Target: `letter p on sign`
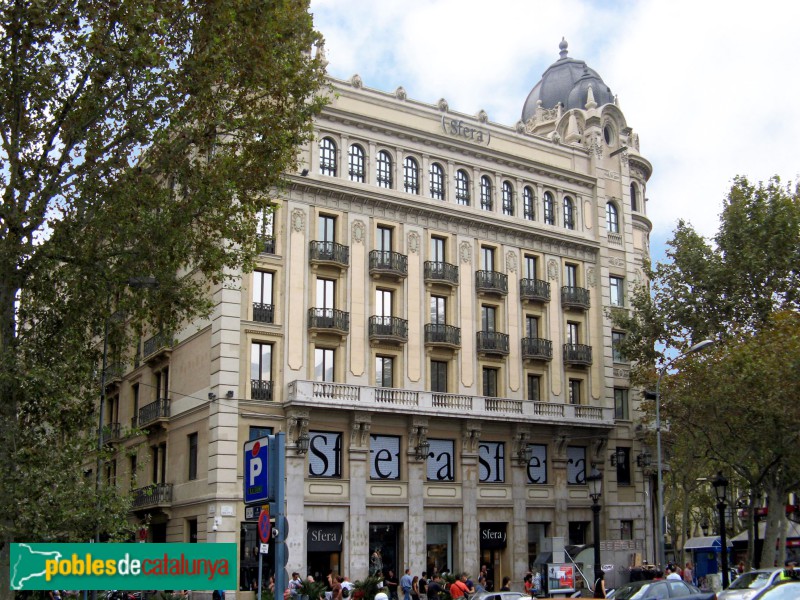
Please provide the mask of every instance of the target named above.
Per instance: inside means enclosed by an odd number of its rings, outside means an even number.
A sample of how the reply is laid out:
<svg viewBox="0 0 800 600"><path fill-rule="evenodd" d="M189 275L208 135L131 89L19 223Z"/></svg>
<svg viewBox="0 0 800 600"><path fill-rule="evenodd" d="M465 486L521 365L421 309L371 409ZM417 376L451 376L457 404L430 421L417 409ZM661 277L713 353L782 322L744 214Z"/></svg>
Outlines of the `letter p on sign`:
<svg viewBox="0 0 800 600"><path fill-rule="evenodd" d="M245 473L244 488L244 498L245 504L263 503L269 501L269 457L270 437L266 437L249 441L244 445L244 469Z"/></svg>

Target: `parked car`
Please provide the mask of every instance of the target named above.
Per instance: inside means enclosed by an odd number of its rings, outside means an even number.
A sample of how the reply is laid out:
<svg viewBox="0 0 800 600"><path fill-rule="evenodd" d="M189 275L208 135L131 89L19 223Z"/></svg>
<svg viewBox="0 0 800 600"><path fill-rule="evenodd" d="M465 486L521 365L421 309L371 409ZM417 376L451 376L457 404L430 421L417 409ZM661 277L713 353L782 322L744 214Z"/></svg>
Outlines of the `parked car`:
<svg viewBox="0 0 800 600"><path fill-rule="evenodd" d="M771 586L780 580L780 576L784 569L776 568L770 569L761 569L750 571L739 576L733 582L726 590L722 591L718 594L718 600L752 600L761 590ZM800 574L796 569L796 573Z"/></svg>
<svg viewBox="0 0 800 600"><path fill-rule="evenodd" d="M680 580L645 580L625 584L615 589L608 597L617 600L650 600L655 599L662 600L674 598L679 598L683 600L718 600L715 592L705 592L693 585Z"/></svg>
<svg viewBox="0 0 800 600"><path fill-rule="evenodd" d="M481 592L472 596L471 600L523 600L521 599L531 600L531 596L519 592L505 591L503 592Z"/></svg>
<svg viewBox="0 0 800 600"><path fill-rule="evenodd" d="M800 596L800 580L786 580L780 581L769 587L761 590L754 596L752 600L797 600Z"/></svg>

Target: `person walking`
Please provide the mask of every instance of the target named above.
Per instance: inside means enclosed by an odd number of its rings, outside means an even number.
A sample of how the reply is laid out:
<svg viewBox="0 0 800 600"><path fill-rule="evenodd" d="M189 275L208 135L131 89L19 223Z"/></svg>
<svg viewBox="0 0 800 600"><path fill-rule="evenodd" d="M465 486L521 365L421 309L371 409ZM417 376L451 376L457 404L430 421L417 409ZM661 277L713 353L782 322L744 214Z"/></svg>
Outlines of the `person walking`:
<svg viewBox="0 0 800 600"><path fill-rule="evenodd" d="M389 569L384 580L384 586L388 588L389 600L398 600L398 582L397 577L395 573L392 569Z"/></svg>
<svg viewBox="0 0 800 600"><path fill-rule="evenodd" d="M601 569L595 580L593 594L593 598L606 598L605 580L604 578L605 574Z"/></svg>
<svg viewBox="0 0 800 600"><path fill-rule="evenodd" d="M462 572L455 581L451 584L450 589L450 594L452 599L455 600L465 597L469 590L466 584L467 574Z"/></svg>
<svg viewBox="0 0 800 600"><path fill-rule="evenodd" d="M403 600L411 600L411 595L413 580L410 574L410 569L406 568L403 575L400 580L399 586L402 591L403 595Z"/></svg>
<svg viewBox="0 0 800 600"><path fill-rule="evenodd" d="M687 562L684 569L683 574L683 580L690 584L694 584L694 571L693 566L691 562Z"/></svg>

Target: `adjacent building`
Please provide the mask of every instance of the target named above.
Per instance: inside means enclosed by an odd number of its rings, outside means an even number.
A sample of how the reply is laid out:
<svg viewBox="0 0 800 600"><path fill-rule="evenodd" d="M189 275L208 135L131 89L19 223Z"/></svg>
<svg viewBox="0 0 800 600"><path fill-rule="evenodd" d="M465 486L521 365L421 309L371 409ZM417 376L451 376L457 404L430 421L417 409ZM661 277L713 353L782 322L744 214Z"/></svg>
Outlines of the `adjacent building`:
<svg viewBox="0 0 800 600"><path fill-rule="evenodd" d="M151 332L133 364L115 371L106 406L108 441L120 449L109 471L122 489L130 485L143 540L240 543L241 589L250 589L257 565L256 522L242 503L242 449L244 442L278 430L287 434L288 571L318 573L336 569L355 580L375 571L477 570L484 564L497 584L505 574L518 581L543 551L545 538L562 537L570 544L591 543L592 510L585 477L594 463L603 474L601 529L604 551L652 557L651 513L633 417L638 394L629 388L628 367L617 346L624 333L613 328L608 311L626 310L631 283L642 280L651 224L646 215L646 186L652 170L608 85L582 61L569 57L563 40L560 55L529 93L517 124L497 124L482 110L473 115L455 112L444 99L431 103L409 99L402 87L390 92L366 88L359 77L332 81L331 102L316 121L316 141L301 150L303 166L274 197L274 212L262 219L263 249L255 271L213 291L216 308L210 320L186 324L179 332ZM124 436L128 423L144 428L141 437Z"/></svg>

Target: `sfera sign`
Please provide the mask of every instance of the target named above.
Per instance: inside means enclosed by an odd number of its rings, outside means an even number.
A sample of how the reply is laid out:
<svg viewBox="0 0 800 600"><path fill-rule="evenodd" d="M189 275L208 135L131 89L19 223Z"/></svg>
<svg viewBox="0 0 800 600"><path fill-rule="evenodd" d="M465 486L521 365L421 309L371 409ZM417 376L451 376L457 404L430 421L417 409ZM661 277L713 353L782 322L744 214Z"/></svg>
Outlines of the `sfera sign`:
<svg viewBox="0 0 800 600"><path fill-rule="evenodd" d="M443 115L441 121L443 131L449 135L456 137L462 138L467 141L488 146L491 136L489 130L485 130L468 124L464 121L460 119L453 119Z"/></svg>
<svg viewBox="0 0 800 600"><path fill-rule="evenodd" d="M507 544L506 523L480 523L480 546L483 550L492 548L499 549L505 548Z"/></svg>

